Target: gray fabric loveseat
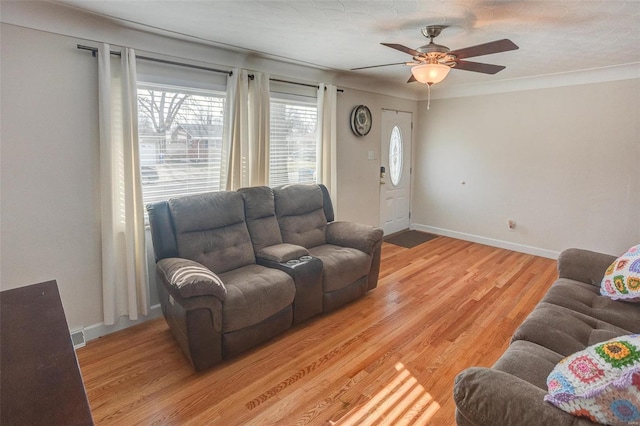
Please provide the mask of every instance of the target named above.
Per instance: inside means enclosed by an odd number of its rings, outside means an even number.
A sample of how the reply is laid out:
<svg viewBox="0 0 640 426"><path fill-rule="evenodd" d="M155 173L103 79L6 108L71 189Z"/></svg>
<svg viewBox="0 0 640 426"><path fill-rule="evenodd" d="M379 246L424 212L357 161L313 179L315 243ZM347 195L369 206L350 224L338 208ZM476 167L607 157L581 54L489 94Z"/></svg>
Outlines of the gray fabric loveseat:
<svg viewBox="0 0 640 426"><path fill-rule="evenodd" d="M322 185L289 185L276 188L257 187L180 197L147 206L156 261L156 280L163 314L178 343L196 370L202 370L266 341L314 315L330 311L363 295L377 285L383 232L379 228L355 223L335 222L332 205L327 189Z"/></svg>
<svg viewBox="0 0 640 426"><path fill-rule="evenodd" d="M456 404L456 419L459 426L542 425L593 425L588 419L571 415L542 400L547 393L547 377L560 360L591 345L619 336L640 333L640 304L613 300L600 294L600 284L607 268L617 257L578 249L570 249L561 253L558 262L559 277L533 311L516 331L507 350L491 368L472 367L465 370L456 377L454 388L454 397Z"/></svg>

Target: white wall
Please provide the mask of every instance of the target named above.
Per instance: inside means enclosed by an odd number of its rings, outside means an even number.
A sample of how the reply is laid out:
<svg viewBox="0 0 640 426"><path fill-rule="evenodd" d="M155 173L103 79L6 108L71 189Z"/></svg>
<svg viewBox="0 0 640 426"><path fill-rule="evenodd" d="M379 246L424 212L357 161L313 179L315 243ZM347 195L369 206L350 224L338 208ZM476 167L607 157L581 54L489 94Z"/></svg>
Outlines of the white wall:
<svg viewBox="0 0 640 426"><path fill-rule="evenodd" d="M355 221L376 226L380 226L379 177L381 142L381 121L383 109L411 112L415 118L417 114L417 101L395 98L364 91L351 89L345 89L344 93L338 93L337 122L337 143L338 191L337 220ZM368 106L372 114L372 129L368 135L361 137L354 135L350 127L350 115L354 107L362 104ZM368 160L369 151L375 151L375 160Z"/></svg>
<svg viewBox="0 0 640 426"><path fill-rule="evenodd" d="M419 103L419 124L415 163L414 222L416 228L536 253L552 257L565 248L578 247L616 254L640 242L640 172L640 79L450 99L434 100L428 112L424 102ZM507 219L514 219L518 224L514 233L507 230Z"/></svg>
<svg viewBox="0 0 640 426"><path fill-rule="evenodd" d="M3 24L0 29L2 59L1 66L1 176L1 268L0 285L3 290L53 279L57 279L68 322L72 329L102 321L100 247L99 197L98 192L97 62L75 48L74 40Z"/></svg>

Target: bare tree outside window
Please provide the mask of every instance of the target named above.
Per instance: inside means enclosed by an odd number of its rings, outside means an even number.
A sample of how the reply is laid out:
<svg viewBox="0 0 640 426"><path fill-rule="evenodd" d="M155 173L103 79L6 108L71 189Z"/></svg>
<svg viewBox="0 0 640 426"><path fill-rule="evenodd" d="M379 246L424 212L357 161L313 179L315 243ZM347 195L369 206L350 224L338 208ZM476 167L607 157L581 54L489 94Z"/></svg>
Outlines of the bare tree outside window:
<svg viewBox="0 0 640 426"><path fill-rule="evenodd" d="M160 134L164 134L167 130L171 128L173 122L183 103L190 96L187 94L173 93L171 94L164 91L158 92L154 90L147 90L145 95L140 94L138 99L140 108L146 117L150 118L155 131Z"/></svg>
<svg viewBox="0 0 640 426"><path fill-rule="evenodd" d="M141 173L143 188L143 201L146 204L182 195L221 190L221 163L222 135L225 93L140 83L138 89L138 115Z"/></svg>
<svg viewBox="0 0 640 426"><path fill-rule="evenodd" d="M164 91L146 90L144 94L138 92L138 104L141 117L144 117L144 124L153 128L158 135L162 135L164 138L158 138L158 155L162 158L166 152L166 143L164 137L169 129L171 129L173 123L184 102L189 96L188 94L172 93L171 94Z"/></svg>

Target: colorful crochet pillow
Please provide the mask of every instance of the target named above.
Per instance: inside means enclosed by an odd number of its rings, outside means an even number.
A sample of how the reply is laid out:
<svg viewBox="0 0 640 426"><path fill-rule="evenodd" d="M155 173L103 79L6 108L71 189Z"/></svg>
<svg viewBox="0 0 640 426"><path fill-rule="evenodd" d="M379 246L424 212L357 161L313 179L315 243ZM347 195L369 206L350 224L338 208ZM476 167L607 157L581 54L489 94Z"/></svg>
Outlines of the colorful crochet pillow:
<svg viewBox="0 0 640 426"><path fill-rule="evenodd" d="M614 261L607 269L601 284L600 293L615 300L640 301L640 244L631 248L624 254Z"/></svg>
<svg viewBox="0 0 640 426"><path fill-rule="evenodd" d="M573 415L587 418L592 421L610 425L616 425L640 422L640 335L632 335L618 337L589 347L570 356L559 362L547 378L548 393L544 400Z"/></svg>

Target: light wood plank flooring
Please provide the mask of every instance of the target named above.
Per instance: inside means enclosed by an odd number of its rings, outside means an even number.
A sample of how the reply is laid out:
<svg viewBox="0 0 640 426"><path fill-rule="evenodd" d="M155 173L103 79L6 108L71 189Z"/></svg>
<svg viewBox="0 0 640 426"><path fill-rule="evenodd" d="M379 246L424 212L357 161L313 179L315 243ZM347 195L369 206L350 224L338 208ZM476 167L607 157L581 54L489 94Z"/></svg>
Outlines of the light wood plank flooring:
<svg viewBox="0 0 640 426"><path fill-rule="evenodd" d="M456 374L468 366L491 366L506 348L513 332L540 299L556 277L556 261L453 239L441 237L411 249L384 243L379 287L359 300L335 312L312 319L262 346L202 373L194 373L162 318L90 342L77 353L96 424L187 424L260 425L407 424L454 425L453 381Z"/></svg>

